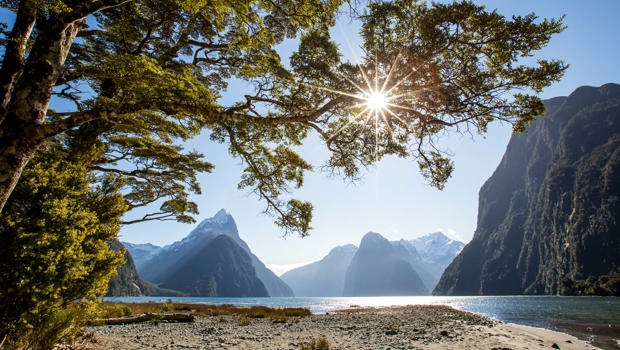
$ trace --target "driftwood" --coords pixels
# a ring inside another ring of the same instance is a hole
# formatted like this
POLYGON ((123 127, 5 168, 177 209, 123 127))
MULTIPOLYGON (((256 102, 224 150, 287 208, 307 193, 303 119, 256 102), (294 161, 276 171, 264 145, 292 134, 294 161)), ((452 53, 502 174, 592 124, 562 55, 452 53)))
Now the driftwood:
POLYGON ((173 313, 161 314, 147 313, 145 314, 128 316, 124 317, 101 319, 96 319, 89 322, 89 325, 115 325, 135 323, 154 321, 156 322, 161 321, 184 322, 194 322, 194 315, 185 313, 173 313))

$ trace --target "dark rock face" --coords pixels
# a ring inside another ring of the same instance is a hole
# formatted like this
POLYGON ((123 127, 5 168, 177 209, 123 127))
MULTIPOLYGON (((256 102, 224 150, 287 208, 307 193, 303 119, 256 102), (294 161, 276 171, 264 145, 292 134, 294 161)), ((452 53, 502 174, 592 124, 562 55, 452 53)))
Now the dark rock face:
POLYGON ((427 289, 418 275, 407 260, 403 258, 390 242, 379 234, 371 232, 365 235, 361 242, 360 246, 350 264, 345 275, 344 296, 375 296, 420 295, 429 294, 427 289))
POLYGON ((478 225, 474 237, 445 271, 433 294, 438 295, 545 294, 559 294, 562 280, 568 278, 577 280, 619 272, 620 266, 620 161, 620 85, 608 84, 598 88, 581 87, 567 97, 559 97, 546 101, 547 112, 545 117, 535 121, 525 134, 513 135, 500 165, 479 191, 478 225))
POLYGON ((350 245, 340 246, 333 249, 321 260, 289 271, 282 275, 281 279, 291 287, 296 296, 300 297, 305 296, 338 297, 343 295, 345 275, 351 261, 357 250, 357 247, 350 245))
MULTIPOLYGON (((126 261, 123 265, 119 266, 117 270, 117 275, 111 278, 108 285, 108 290, 105 296, 183 296, 184 294, 180 292, 172 290, 162 289, 151 283, 140 278, 137 273, 135 264, 129 251, 126 251, 124 256, 126 261)), ((122 251, 124 248, 122 244, 118 241, 112 241, 109 244, 112 249, 116 251, 122 251)))
POLYGON ((238 237, 238 233, 236 225, 234 221, 225 211, 221 210, 214 217, 206 219, 199 224, 192 232, 180 241, 175 242, 162 248, 149 260, 142 264, 142 268, 138 268, 138 273, 144 278, 155 283, 160 283, 167 279, 175 271, 178 264, 183 264, 208 246, 214 238, 220 235, 226 235, 232 237, 238 237))
POLYGON ((237 245, 233 239, 225 235, 219 235, 189 260, 177 265, 169 276, 159 285, 164 288, 173 288, 191 296, 200 296, 253 297, 267 297, 268 293, 264 285, 257 277, 250 257, 246 251, 237 245))

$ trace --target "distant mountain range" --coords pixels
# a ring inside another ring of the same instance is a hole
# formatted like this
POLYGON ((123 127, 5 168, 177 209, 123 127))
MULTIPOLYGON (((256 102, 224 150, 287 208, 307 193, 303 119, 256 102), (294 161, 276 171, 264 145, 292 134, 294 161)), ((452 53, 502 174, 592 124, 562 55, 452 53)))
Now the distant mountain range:
POLYGON ((279 277, 292 288, 295 295, 299 297, 313 296, 338 297, 343 295, 344 285, 344 277, 349 266, 358 248, 350 243, 349 245, 339 246, 333 249, 321 260, 289 271, 279 277))
POLYGON ((150 244, 122 243, 127 250, 127 263, 119 269, 119 275, 111 282, 109 295, 171 295, 245 297, 278 296, 344 296, 399 295, 423 295, 432 290, 444 269, 463 246, 462 242, 453 241, 439 231, 410 241, 404 240, 390 242, 379 234, 370 232, 363 237, 359 249, 351 244, 334 248, 320 261, 286 272, 280 279, 263 264, 250 250, 247 244, 240 238, 236 224, 232 216, 222 209, 211 218, 205 219, 183 239, 165 247, 160 247, 150 244))
POLYGON ((191 296, 293 296, 292 290, 260 261, 250 250, 246 243, 240 238, 236 224, 232 216, 222 209, 213 217, 203 221, 187 236, 180 241, 164 247, 151 245, 124 243, 128 251, 136 257, 137 273, 145 279, 162 287, 180 291, 191 296))
POLYGON ((534 121, 526 133, 513 135, 500 164, 480 190, 478 224, 473 238, 445 271, 434 291, 435 295, 565 294, 620 294, 620 84, 607 84, 600 87, 580 87, 567 97, 558 97, 546 101, 546 116, 534 121))
POLYGON ((390 242, 378 233, 368 233, 363 237, 359 249, 353 245, 340 246, 333 249, 322 260, 286 272, 281 277, 293 290, 296 296, 362 296, 385 295, 419 295, 428 294, 436 284, 444 269, 459 252, 464 244, 449 238, 439 231, 410 241, 404 240, 390 242))

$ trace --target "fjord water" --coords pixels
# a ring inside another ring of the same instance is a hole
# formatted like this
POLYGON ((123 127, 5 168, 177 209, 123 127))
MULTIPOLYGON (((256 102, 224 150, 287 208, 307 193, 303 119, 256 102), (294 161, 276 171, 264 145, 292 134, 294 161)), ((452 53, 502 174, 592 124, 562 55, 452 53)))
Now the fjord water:
POLYGON ((137 302, 164 301, 215 304, 228 304, 240 306, 299 307, 309 308, 313 313, 322 313, 354 307, 377 307, 415 305, 448 305, 458 309, 485 315, 501 321, 530 326, 552 329, 575 335, 582 339, 589 340, 606 349, 619 349, 614 339, 620 339, 620 297, 571 297, 549 296, 466 296, 462 297, 404 296, 402 297, 312 297, 234 298, 187 297, 183 298, 141 297, 107 297, 107 301, 137 302))

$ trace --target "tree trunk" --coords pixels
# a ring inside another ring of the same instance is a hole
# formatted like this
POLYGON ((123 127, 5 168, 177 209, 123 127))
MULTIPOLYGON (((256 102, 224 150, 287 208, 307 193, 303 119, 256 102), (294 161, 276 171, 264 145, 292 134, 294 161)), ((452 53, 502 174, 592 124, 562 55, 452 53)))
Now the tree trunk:
POLYGON ((33 1, 21 1, 19 5, 17 16, 11 32, 6 43, 4 57, 2 67, 0 71, 0 125, 4 119, 14 86, 23 71, 26 48, 28 40, 33 30, 36 19, 36 3, 33 1))
POLYGON ((2 131, 0 131, 0 213, 18 181, 21 174, 26 165, 30 160, 38 147, 42 142, 41 138, 36 136, 37 130, 32 128, 32 126, 22 126, 11 123, 5 121, 2 125, 2 131))
POLYGON ((45 138, 52 136, 45 133, 44 124, 53 89, 60 74, 71 45, 77 34, 84 24, 84 20, 80 20, 67 25, 49 19, 47 23, 40 23, 40 33, 35 42, 26 62, 23 72, 14 86, 4 119, 0 129, 0 212, 2 211, 23 170, 45 138))

